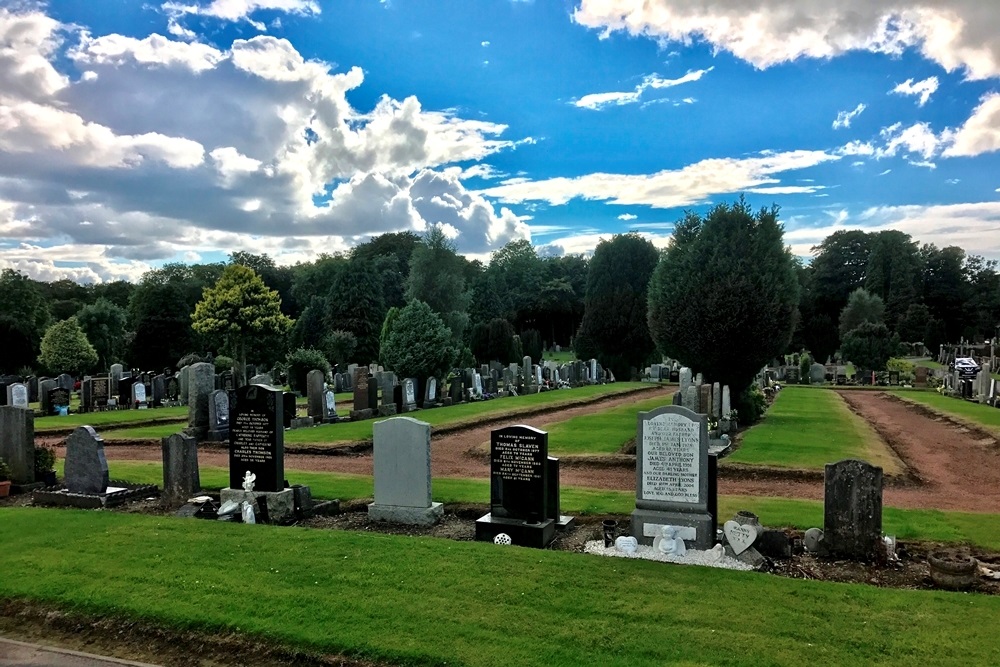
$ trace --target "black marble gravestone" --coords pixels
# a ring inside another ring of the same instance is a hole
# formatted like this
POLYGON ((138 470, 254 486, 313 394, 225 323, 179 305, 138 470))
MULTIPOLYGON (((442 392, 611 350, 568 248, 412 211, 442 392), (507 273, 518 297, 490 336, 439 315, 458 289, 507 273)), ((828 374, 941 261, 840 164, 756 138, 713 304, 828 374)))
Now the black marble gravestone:
POLYGON ((296 416, 296 395, 291 392, 285 392, 283 395, 283 424, 284 428, 290 428, 292 421, 296 416))
POLYGON ((70 392, 62 387, 57 387, 48 391, 49 398, 50 414, 57 414, 59 407, 68 407, 70 404, 70 392))
POLYGON ((255 491, 280 492, 284 487, 283 413, 284 409, 282 392, 258 385, 248 385, 229 393, 230 401, 230 427, 229 442, 230 488, 242 489, 245 474, 249 471, 256 476, 255 491))
POLYGON ((492 540, 500 533, 508 534, 515 545, 542 548, 551 543, 560 520, 558 502, 558 460, 547 457, 548 436, 546 432, 527 426, 519 425, 496 430, 491 433, 491 512, 476 521, 476 539, 482 541, 492 540))

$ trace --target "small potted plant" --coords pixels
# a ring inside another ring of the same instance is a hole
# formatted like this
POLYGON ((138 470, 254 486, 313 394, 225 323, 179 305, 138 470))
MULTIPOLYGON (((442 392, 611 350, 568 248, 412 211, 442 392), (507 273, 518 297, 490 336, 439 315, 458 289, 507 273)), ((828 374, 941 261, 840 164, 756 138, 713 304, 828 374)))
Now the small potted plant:
POLYGON ((44 482, 46 486, 55 486, 57 483, 57 477, 54 469, 55 465, 55 454, 53 449, 44 446, 40 447, 36 446, 34 452, 35 480, 44 482))
POLYGON ((7 463, 0 457, 0 497, 7 497, 10 492, 11 483, 10 478, 11 471, 7 463))

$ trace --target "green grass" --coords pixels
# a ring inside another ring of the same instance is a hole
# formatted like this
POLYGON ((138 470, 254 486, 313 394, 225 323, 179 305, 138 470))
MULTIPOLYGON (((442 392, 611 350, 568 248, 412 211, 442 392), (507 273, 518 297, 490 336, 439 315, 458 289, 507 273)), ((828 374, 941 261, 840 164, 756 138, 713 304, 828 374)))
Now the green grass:
POLYGON ((833 391, 813 391, 789 385, 780 392, 765 419, 744 434, 741 447, 725 460, 737 463, 804 469, 823 469, 825 464, 847 458, 860 458, 886 468, 887 472, 897 467, 888 455, 877 436, 863 420, 852 413, 841 398, 833 391))
POLYGON ((19 548, 0 551, 0 597, 39 600, 78 612, 136 619, 179 629, 242 633, 305 649, 407 665, 610 665, 801 665, 806 654, 810 663, 829 665, 890 664, 994 664, 1000 641, 994 628, 1000 621, 1000 598, 795 580, 758 574, 626 560, 417 537, 220 523, 105 512, 13 508, 0 510, 0 539, 19 548))
MULTIPOLYGON (((184 406, 139 410, 117 410, 82 414, 78 413, 65 416, 50 416, 36 418, 34 423, 36 432, 42 432, 76 427, 82 425, 90 425, 96 427, 146 421, 154 419, 175 419, 179 421, 185 420, 188 415, 188 408, 184 406)), ((177 431, 176 427, 167 427, 171 429, 168 435, 177 431)))
MULTIPOLYGON (((967 542, 984 548, 1000 550, 1000 514, 982 514, 934 510, 886 508, 883 513, 884 531, 902 539, 949 542, 967 542)), ((819 501, 745 496, 721 496, 719 500, 720 521, 730 517, 740 510, 748 510, 760 515, 762 523, 769 526, 805 529, 823 524, 823 503, 819 501)), ((286 478, 292 483, 309 485, 314 498, 347 500, 373 497, 373 484, 371 476, 296 470, 286 470, 286 478)), ((629 514, 635 507, 635 492, 594 489, 563 486, 561 490, 561 512, 577 515, 629 514)), ((487 505, 489 501, 489 483, 486 479, 434 478, 433 483, 433 499, 438 502, 487 505)), ((109 464, 111 479, 125 479, 131 483, 162 485, 162 468, 160 462, 119 461, 113 459, 109 464)), ((201 486, 208 491, 228 486, 228 469, 221 467, 201 466, 200 471, 201 486)), ((61 460, 57 466, 61 474, 61 460)))
POLYGON ((625 443, 636 437, 637 421, 637 413, 672 403, 670 396, 659 396, 653 399, 639 400, 633 403, 559 422, 548 427, 550 452, 554 455, 577 454, 612 454, 618 452, 625 443))
MULTIPOLYGON (((638 383, 616 383, 608 385, 593 385, 567 390, 553 391, 481 402, 466 403, 453 406, 420 411, 409 415, 438 427, 449 426, 502 416, 507 414, 544 406, 556 406, 641 388, 649 388, 653 385, 638 383)), ((322 425, 311 428, 288 431, 284 434, 285 445, 306 444, 333 444, 366 441, 372 439, 372 426, 375 420, 322 425)), ((169 424, 118 430, 106 435, 106 439, 158 439, 176 432, 176 427, 169 424)))
POLYGON ((575 353, 569 349, 564 349, 559 352, 545 352, 543 355, 543 361, 553 361, 560 364, 568 363, 576 360, 575 353))
POLYGON ((900 392, 900 395, 908 399, 928 406, 938 411, 975 424, 1000 434, 1000 411, 996 408, 942 395, 935 392, 900 392))
POLYGON ((912 362, 916 366, 925 367, 934 370, 946 368, 946 366, 930 359, 920 359, 918 360, 907 360, 912 362))

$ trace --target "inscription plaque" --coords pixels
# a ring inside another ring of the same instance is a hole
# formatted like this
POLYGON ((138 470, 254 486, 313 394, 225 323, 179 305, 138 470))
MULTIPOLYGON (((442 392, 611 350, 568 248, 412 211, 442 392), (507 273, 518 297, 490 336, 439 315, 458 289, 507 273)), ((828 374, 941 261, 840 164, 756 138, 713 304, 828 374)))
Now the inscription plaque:
POLYGON ((229 420, 230 424, 230 487, 238 489, 242 487, 244 476, 247 471, 256 475, 255 489, 259 491, 277 492, 284 488, 283 434, 283 397, 281 391, 258 385, 249 385, 230 392, 229 420))
POLYGON ((519 519, 530 522, 537 522, 546 519, 548 433, 528 426, 513 426, 491 432, 491 513, 494 517, 519 519))
POLYGON ((677 414, 662 414, 644 422, 642 438, 643 465, 642 470, 642 497, 647 500, 683 503, 699 503, 700 471, 700 423, 677 414))

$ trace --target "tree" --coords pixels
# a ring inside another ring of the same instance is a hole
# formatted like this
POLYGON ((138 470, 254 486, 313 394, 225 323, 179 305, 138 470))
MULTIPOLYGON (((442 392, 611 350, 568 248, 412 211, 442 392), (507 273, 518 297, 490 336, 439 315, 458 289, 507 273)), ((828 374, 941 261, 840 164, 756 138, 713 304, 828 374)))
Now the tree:
POLYGON ((859 230, 843 230, 826 237, 821 244, 812 248, 814 256, 811 265, 813 272, 813 287, 818 305, 818 311, 835 318, 846 304, 849 296, 854 290, 864 286, 871 248, 871 239, 869 234, 859 230))
POLYGON ((903 341, 911 343, 918 342, 924 342, 927 324, 931 318, 928 308, 923 304, 915 304, 910 305, 904 315, 900 320, 897 326, 897 331, 903 341))
POLYGON ((365 263, 352 261, 345 270, 338 272, 334 279, 326 299, 326 329, 350 332, 356 339, 355 359, 365 363, 377 360, 379 356, 379 336, 386 312, 383 299, 382 286, 379 276, 369 270, 365 263))
POLYGON ((54 324, 47 330, 41 342, 41 351, 38 361, 52 373, 67 373, 78 375, 90 370, 98 362, 98 355, 73 316, 54 324))
POLYGON ((429 377, 443 377, 456 358, 457 352, 452 341, 452 334, 438 315, 425 303, 415 299, 401 309, 393 321, 383 352, 385 363, 401 377, 416 377, 423 380, 429 377))
POLYGON ((191 351, 194 341, 191 320, 192 307, 187 300, 184 286, 179 282, 162 282, 144 279, 134 292, 129 304, 128 314, 133 333, 129 346, 127 356, 132 366, 146 369, 163 368, 174 365, 182 356, 191 351))
POLYGON ((924 262, 922 279, 923 299, 933 317, 943 322, 947 338, 956 343, 966 325, 967 301, 971 295, 971 289, 967 282, 964 266, 965 254, 961 248, 949 247, 940 250, 933 245, 925 245, 920 249, 924 262))
POLYGON ((843 358, 851 362, 859 370, 880 371, 885 369, 888 361, 897 351, 899 347, 899 339, 898 335, 891 336, 885 324, 866 321, 848 333, 844 338, 841 349, 843 358))
POLYGON ((82 308, 77 316, 80 327, 97 352, 99 366, 104 369, 121 360, 125 345, 125 331, 127 319, 126 311, 105 298, 99 298, 95 303, 82 308))
POLYGON ((798 286, 793 258, 784 245, 777 207, 762 208, 755 215, 743 198, 732 204, 718 204, 704 218, 691 212, 676 225, 673 237, 650 282, 648 322, 652 337, 662 352, 703 373, 711 380, 730 385, 737 399, 737 409, 754 377, 767 362, 785 351, 796 325, 798 286))
POLYGON ((452 338, 456 345, 460 344, 469 320, 468 311, 472 296, 471 290, 467 289, 464 271, 465 260, 456 254, 454 244, 447 238, 440 227, 436 226, 430 228, 423 241, 414 248, 411 258, 406 294, 408 300, 419 300, 427 304, 442 320, 452 332, 452 338))
MULTIPOLYGON (((920 281, 920 261, 916 244, 908 234, 894 230, 886 230, 871 235, 871 248, 865 276, 865 287, 869 293, 880 297, 885 305, 885 319, 889 328, 894 327, 909 305, 915 299, 920 281)), ((959 262, 959 274, 961 277, 961 262, 959 262)))
POLYGON ((13 372, 23 366, 31 366, 37 357, 41 338, 50 320, 49 309, 39 284, 13 269, 4 269, 0 274, 0 349, 4 350, 0 358, 0 366, 7 372, 13 372))
POLYGON ((326 313, 326 304, 322 298, 314 296, 309 300, 308 305, 302 312, 295 323, 290 336, 290 342, 293 349, 303 348, 310 349, 321 349, 326 331, 325 317, 326 313))
POLYGON ((293 321, 282 313, 280 298, 277 292, 267 287, 259 275, 251 268, 238 264, 229 264, 213 287, 205 289, 202 300, 196 305, 192 318, 192 328, 201 334, 214 337, 221 341, 223 348, 239 361, 241 374, 245 373, 247 349, 254 341, 268 336, 285 334, 292 326, 293 321))
POLYGON ((324 353, 327 359, 333 360, 333 364, 341 364, 346 367, 354 352, 357 347, 357 339, 351 332, 336 330, 329 333, 324 337, 323 344, 321 349, 324 353))
POLYGON ((881 298, 871 294, 864 289, 859 288, 852 293, 839 318, 839 329, 842 340, 851 331, 864 322, 880 324, 884 322, 884 304, 881 298))
POLYGON ((331 368, 330 364, 321 351, 313 349, 306 349, 300 348, 289 353, 286 358, 286 366, 289 385, 292 390, 304 394, 307 390, 307 376, 310 371, 316 369, 323 371, 324 377, 330 372, 331 368))
POLYGON ((634 233, 614 235, 611 239, 599 243, 589 265, 584 316, 574 344, 578 359, 596 358, 619 378, 630 378, 630 367, 642 367, 655 350, 647 320, 649 283, 660 257, 659 252, 651 242, 634 233))

